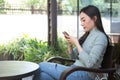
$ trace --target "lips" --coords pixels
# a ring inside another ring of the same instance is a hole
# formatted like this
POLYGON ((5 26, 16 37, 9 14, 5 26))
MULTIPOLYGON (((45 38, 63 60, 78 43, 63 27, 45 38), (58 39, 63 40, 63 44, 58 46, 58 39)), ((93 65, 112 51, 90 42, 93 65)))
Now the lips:
POLYGON ((83 27, 84 30, 86 27, 83 27))

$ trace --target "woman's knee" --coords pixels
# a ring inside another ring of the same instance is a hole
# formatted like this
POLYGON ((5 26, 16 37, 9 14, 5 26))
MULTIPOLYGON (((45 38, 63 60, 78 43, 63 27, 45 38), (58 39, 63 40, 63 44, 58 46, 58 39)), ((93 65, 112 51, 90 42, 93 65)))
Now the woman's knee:
POLYGON ((45 67, 48 65, 48 62, 42 62, 38 64, 40 65, 39 66, 40 68, 45 67))
POLYGON ((50 69, 52 65, 49 65, 52 63, 48 62, 41 62, 40 64, 39 62, 40 71, 44 71, 45 72, 50 70, 48 69, 50 69))

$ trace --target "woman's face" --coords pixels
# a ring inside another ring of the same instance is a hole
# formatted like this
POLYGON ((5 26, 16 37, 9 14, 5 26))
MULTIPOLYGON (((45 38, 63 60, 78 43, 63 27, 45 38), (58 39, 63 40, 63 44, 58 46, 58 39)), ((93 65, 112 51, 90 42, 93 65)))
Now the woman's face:
POLYGON ((82 25, 85 32, 89 32, 91 30, 96 27, 95 24, 95 20, 90 18, 89 16, 82 12, 80 13, 80 17, 81 25, 82 25))

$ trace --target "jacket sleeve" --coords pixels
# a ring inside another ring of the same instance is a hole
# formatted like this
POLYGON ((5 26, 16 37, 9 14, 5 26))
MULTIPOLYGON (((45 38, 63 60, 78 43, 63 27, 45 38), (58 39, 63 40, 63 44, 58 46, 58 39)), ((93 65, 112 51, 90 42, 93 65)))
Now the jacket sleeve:
POLYGON ((70 54, 70 59, 77 59, 78 57, 78 52, 76 47, 74 48, 73 49, 73 50, 70 54))

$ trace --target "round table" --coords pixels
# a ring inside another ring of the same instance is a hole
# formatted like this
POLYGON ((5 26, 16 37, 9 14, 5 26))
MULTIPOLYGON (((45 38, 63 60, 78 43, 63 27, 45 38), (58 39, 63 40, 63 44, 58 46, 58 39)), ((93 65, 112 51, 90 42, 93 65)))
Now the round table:
POLYGON ((39 65, 35 63, 26 61, 0 61, 0 80, 22 80, 22 78, 23 78, 34 75, 38 70, 39 69, 39 65))

